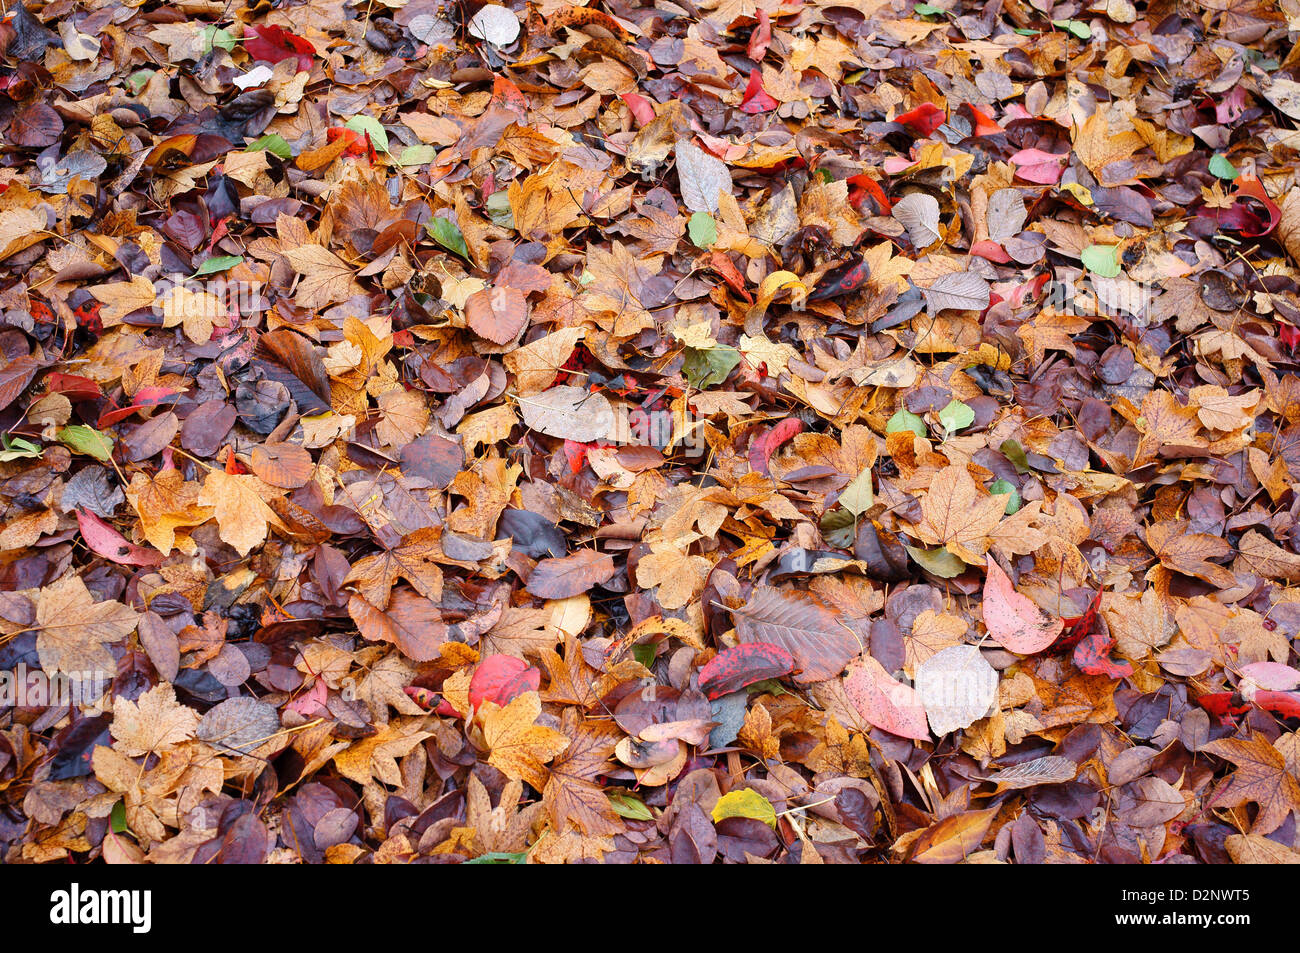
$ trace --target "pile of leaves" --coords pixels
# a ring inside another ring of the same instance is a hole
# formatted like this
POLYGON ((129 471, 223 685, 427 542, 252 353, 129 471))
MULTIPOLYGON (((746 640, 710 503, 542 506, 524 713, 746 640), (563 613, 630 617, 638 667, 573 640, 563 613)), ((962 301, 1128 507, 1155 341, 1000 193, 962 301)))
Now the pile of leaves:
POLYGON ((1300 190, 1300 3, 1295 0, 965 0, 569 2, 28 0, 7 5, 0 35, 0 851, 4 861, 149 863, 628 862, 1298 862, 1300 845, 1300 494, 1300 190))

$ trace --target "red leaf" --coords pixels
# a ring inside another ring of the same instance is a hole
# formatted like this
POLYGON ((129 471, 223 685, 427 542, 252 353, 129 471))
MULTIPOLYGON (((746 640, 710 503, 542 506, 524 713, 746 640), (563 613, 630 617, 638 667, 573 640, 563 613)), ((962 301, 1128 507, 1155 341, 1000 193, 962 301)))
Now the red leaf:
POLYGON ((81 534, 88 547, 95 553, 121 565, 158 566, 162 561, 162 556, 157 551, 129 543, 118 531, 100 517, 78 506, 76 514, 81 534))
POLYGON ((1003 131, 1000 125, 982 111, 968 102, 967 107, 972 116, 973 122, 972 135, 977 137, 997 134, 1003 131))
POLYGON ((1206 693, 1196 698, 1196 702, 1209 713, 1216 716, 1224 725, 1232 725, 1234 717, 1245 713, 1250 710, 1249 704, 1236 704, 1242 700, 1237 693, 1233 692, 1206 693))
POLYGON ((755 68, 751 73, 740 107, 742 112, 749 114, 757 114, 778 108, 780 103, 767 93, 763 86, 761 71, 755 68))
POLYGON ((1098 631, 1085 636, 1075 648, 1073 659, 1076 666, 1085 674, 1100 675, 1117 680, 1131 675, 1133 670, 1128 662, 1115 662, 1108 656, 1115 640, 1098 631))
POLYGON ((1261 708, 1278 714, 1285 718, 1300 718, 1300 693, 1291 692, 1258 690, 1254 696, 1254 703, 1261 708))
POLYGON ((644 97, 635 93, 627 93, 622 95, 622 99, 628 107, 637 123, 638 127, 642 127, 653 121, 656 115, 652 104, 644 97))
POLYGON ((85 400, 94 400, 101 396, 100 384, 89 378, 60 372, 52 372, 44 379, 48 392, 65 394, 72 403, 85 400))
POLYGON ((783 444, 805 429, 805 425, 799 418, 791 417, 782 421, 754 440, 749 449, 749 461, 752 469, 765 475, 769 473, 768 464, 773 453, 783 444))
POLYGON ((253 26, 246 29, 244 39, 244 48, 254 59, 274 64, 286 59, 297 58, 299 72, 310 71, 315 51, 311 43, 277 25, 267 25, 259 27, 253 26))
POLYGON ((699 670, 699 687, 711 701, 757 682, 790 673, 795 668, 795 660, 787 650, 776 644, 755 642, 742 644, 725 649, 699 670))
POLYGON ((503 707, 520 694, 539 689, 541 673, 538 669, 515 657, 502 654, 492 654, 482 659, 472 676, 469 691, 469 700, 472 707, 477 711, 484 701, 491 701, 503 707))
POLYGON ((758 23, 751 34, 747 48, 747 56, 756 63, 763 59, 771 42, 772 35, 770 17, 766 10, 760 9, 757 12, 758 23))
POLYGON ((896 117, 894 121, 911 129, 920 137, 928 137, 940 126, 944 123, 946 117, 944 111, 932 103, 926 102, 915 108, 896 117))
POLYGON ((860 211, 865 198, 870 195, 878 207, 879 215, 889 215, 892 211, 892 204, 879 184, 867 174, 860 174, 847 178, 850 188, 849 201, 852 206, 860 211))

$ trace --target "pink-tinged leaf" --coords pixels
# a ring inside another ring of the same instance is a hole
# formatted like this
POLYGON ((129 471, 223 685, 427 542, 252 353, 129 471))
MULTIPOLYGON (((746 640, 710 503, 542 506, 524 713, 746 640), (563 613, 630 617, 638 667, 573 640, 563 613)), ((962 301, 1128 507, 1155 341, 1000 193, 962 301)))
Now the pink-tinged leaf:
POLYGON ((889 175, 897 175, 910 168, 915 165, 917 160, 903 156, 892 156, 887 158, 882 165, 883 171, 889 175))
POLYGON ((766 10, 760 9, 757 12, 758 23, 751 34, 747 49, 747 56, 756 63, 764 58, 772 38, 770 16, 766 10))
POLYGON ((162 563, 162 555, 155 550, 129 543, 118 531, 97 515, 78 506, 76 513, 80 531, 88 547, 97 554, 120 565, 157 566, 162 563))
POLYGON ((932 103, 926 102, 915 108, 896 117, 894 121, 899 124, 906 126, 920 137, 928 137, 947 119, 944 111, 932 103))
POLYGON ((982 614, 985 625, 991 637, 1006 649, 1020 655, 1030 655, 1048 648, 1064 629, 1062 619, 1048 619, 1032 600, 1016 591, 1010 579, 992 557, 988 555, 986 580, 983 590, 982 614))
POLYGON ((1243 665, 1240 672, 1243 678, 1249 678, 1260 690, 1288 692, 1300 688, 1300 671, 1277 662, 1266 661, 1243 665))
POLYGON ((914 689, 897 681, 889 675, 876 659, 870 656, 863 656, 850 662, 844 681, 845 693, 863 719, 878 728, 899 736, 919 740, 928 740, 930 736, 926 712, 919 696, 914 689))
POLYGON ((327 705, 328 687, 323 679, 318 678, 310 690, 297 696, 284 707, 308 719, 327 713, 327 705))
POLYGON ((778 108, 780 103, 765 91, 760 69, 755 68, 751 73, 740 107, 742 112, 749 114, 758 114, 778 108))
POLYGON ((503 707, 520 694, 539 689, 541 673, 538 669, 515 657, 501 654, 493 654, 482 659, 472 677, 469 690, 469 699, 472 707, 477 711, 484 701, 491 701, 503 707))
POLYGON ((1009 158, 1017 168, 1016 174, 1024 180, 1040 184, 1054 185, 1058 183, 1064 170, 1067 155, 1049 153, 1036 149, 1025 149, 1014 154, 1009 158))
POLYGON ((999 243, 991 240, 986 239, 975 243, 971 246, 970 253, 996 263, 1005 264, 1012 260, 1010 256, 999 243))
POLYGON ((310 42, 277 25, 266 25, 259 27, 253 26, 246 29, 244 37, 244 48, 254 59, 274 64, 286 59, 296 58, 299 73, 310 71, 315 51, 310 42))
POLYGON ((1238 85, 1225 97, 1215 105, 1216 120, 1219 124, 1228 125, 1240 118, 1246 109, 1244 87, 1238 85))
POLYGON ((742 644, 722 650, 699 671, 699 687, 711 701, 741 689, 751 684, 790 673, 796 666, 792 654, 782 647, 771 643, 754 642, 742 644))
POLYGON ((796 416, 783 420, 755 439, 750 446, 748 457, 752 469, 765 475, 769 474, 768 465, 771 457, 780 446, 804 430, 805 424, 796 416))
POLYGON ((649 100, 637 93, 627 93, 622 95, 622 99, 628 107, 637 123, 638 127, 642 127, 653 121, 656 116, 653 106, 649 100))

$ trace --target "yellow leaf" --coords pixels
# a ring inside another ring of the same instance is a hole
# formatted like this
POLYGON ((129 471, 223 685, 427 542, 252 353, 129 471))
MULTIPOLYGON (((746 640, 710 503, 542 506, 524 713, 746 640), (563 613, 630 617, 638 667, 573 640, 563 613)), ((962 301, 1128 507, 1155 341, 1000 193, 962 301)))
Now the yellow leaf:
POLYGON ((544 766, 569 746, 569 739, 559 731, 534 724, 542 709, 538 692, 527 692, 518 696, 503 708, 490 701, 484 701, 477 717, 481 720, 484 739, 489 749, 489 763, 514 780, 523 780, 539 791, 545 787, 548 773, 544 766))
POLYGON ((758 820, 776 829, 776 815, 773 805, 759 793, 750 789, 729 792, 718 799, 711 815, 715 823, 730 817, 740 817, 758 820))

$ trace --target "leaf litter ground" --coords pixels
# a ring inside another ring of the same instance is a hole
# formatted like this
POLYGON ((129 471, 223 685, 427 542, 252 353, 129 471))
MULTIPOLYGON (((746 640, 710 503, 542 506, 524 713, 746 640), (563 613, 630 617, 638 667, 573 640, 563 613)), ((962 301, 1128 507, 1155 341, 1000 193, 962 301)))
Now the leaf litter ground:
POLYGON ((1300 538, 1299 197, 1300 4, 1262 2, 942 2, 471 3, 319 0, 278 4, 12 3, 0 28, 0 675, 0 854, 6 861, 257 862, 1295 863, 1300 857, 1300 538))

